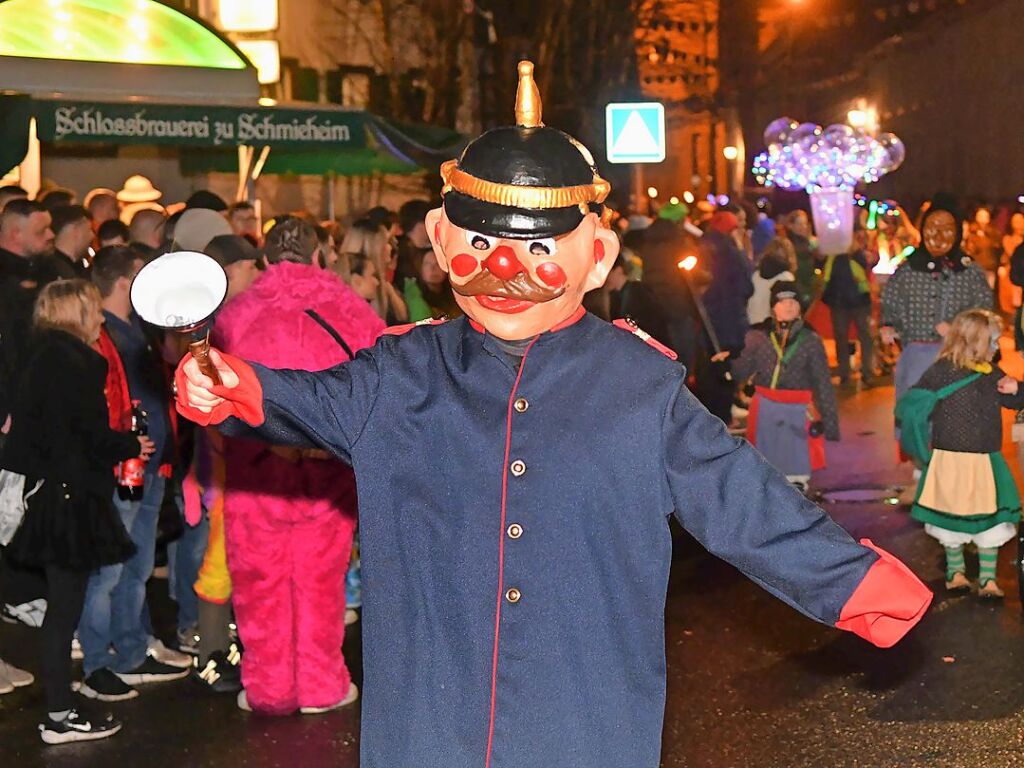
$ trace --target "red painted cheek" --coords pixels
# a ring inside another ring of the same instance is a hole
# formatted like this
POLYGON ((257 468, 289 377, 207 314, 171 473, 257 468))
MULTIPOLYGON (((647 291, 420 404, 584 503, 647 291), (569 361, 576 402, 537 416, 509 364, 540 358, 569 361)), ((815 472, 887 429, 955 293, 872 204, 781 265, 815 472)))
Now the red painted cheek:
POLYGON ((567 276, 559 265, 551 262, 546 262, 539 265, 536 269, 537 276, 543 282, 550 287, 557 289, 563 287, 567 281, 567 276))
POLYGON ((599 264, 604 259, 605 255, 605 247, 603 241, 597 240, 594 245, 594 254, 595 264, 599 264))
POLYGON ((451 262, 451 269, 454 274, 459 277, 466 277, 472 274, 478 269, 479 263, 477 259, 470 255, 463 253, 455 256, 451 262))

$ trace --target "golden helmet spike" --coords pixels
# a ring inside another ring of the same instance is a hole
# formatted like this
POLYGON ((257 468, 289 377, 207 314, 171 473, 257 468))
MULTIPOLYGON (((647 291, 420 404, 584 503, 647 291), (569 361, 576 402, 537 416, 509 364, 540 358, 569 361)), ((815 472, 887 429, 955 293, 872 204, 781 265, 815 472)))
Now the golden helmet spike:
POLYGON ((517 89, 515 113, 517 126, 530 128, 543 126, 542 117, 542 105, 539 90, 533 78, 534 64, 529 61, 525 60, 518 63, 519 84, 517 89))

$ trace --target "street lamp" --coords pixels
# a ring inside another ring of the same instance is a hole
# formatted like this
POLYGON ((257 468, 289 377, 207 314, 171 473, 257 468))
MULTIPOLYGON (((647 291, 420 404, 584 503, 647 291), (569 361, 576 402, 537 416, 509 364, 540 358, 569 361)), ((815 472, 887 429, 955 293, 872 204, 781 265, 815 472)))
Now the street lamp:
POLYGON ((739 154, 739 149, 735 146, 730 145, 723 148, 723 155, 727 161, 734 161, 738 158, 739 154))
POLYGON ((648 197, 652 199, 656 199, 659 193, 656 187, 650 186, 647 190, 648 197))
POLYGON ((879 127, 879 117, 877 108, 868 104, 864 99, 859 99, 855 106, 848 111, 847 116, 847 122, 851 127, 864 130, 870 133, 876 133, 879 127))

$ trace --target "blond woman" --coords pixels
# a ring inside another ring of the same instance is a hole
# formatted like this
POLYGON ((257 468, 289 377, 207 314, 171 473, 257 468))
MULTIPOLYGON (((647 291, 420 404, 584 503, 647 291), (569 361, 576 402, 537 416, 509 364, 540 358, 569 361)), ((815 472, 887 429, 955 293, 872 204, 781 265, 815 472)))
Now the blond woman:
POLYGON ((1021 500, 1001 451, 1002 439, 1001 407, 1019 409, 1024 407, 1024 397, 1019 382, 1002 374, 992 363, 1002 331, 1002 321, 989 310, 968 310, 955 317, 945 338, 937 361, 925 372, 915 387, 942 393, 932 413, 932 455, 924 471, 912 512, 913 518, 925 524, 926 532, 944 546, 946 557, 946 587, 953 592, 972 588, 965 574, 964 544, 976 544, 979 558, 979 596, 993 598, 1005 596, 995 580, 998 549, 1014 537, 1021 514, 1021 500))
POLYGON ((373 262, 378 280, 374 295, 370 303, 376 313, 389 325, 407 322, 409 318, 408 309, 401 295, 392 283, 397 263, 397 251, 385 228, 374 225, 365 218, 354 223, 345 234, 340 247, 340 258, 333 268, 347 282, 352 283, 351 266, 355 256, 360 263, 368 259, 373 262))
POLYGON ((106 738, 121 728, 111 717, 87 717, 77 712, 71 692, 70 644, 82 610, 90 570, 124 560, 135 550, 111 502, 114 490, 113 466, 121 460, 153 453, 153 443, 149 438, 111 430, 104 391, 107 369, 104 357, 92 348, 99 338, 102 321, 100 294, 94 284, 81 280, 64 280, 49 284, 42 291, 35 306, 33 347, 20 379, 12 413, 12 425, 0 461, 1 467, 25 476, 26 513, 5 554, 16 562, 46 571, 48 606, 39 644, 47 714, 39 728, 43 742, 50 744, 106 738))

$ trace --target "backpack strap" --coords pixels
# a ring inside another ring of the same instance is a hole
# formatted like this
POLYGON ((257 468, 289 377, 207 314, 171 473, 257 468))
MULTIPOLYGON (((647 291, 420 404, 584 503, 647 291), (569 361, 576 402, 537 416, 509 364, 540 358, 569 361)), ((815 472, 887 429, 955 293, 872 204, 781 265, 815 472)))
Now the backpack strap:
POLYGON ((946 386, 936 391, 937 400, 943 400, 958 391, 964 388, 980 378, 984 374, 976 372, 946 386))
POLYGON ((334 327, 327 322, 322 316, 313 309, 310 308, 305 310, 305 313, 315 321, 340 345, 351 361, 355 356, 350 347, 334 327))

